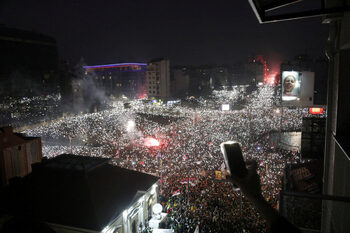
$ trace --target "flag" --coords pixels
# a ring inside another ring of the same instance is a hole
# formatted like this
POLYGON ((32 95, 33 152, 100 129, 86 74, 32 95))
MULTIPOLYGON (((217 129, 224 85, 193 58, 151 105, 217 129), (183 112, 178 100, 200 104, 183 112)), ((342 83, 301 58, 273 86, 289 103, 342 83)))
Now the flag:
POLYGON ((192 184, 194 180, 194 178, 189 178, 189 180, 186 178, 184 179, 179 183, 183 184, 187 184, 187 182, 191 183, 192 184))
POLYGON ((172 198, 174 196, 180 195, 180 189, 175 190, 172 194, 172 198))
POLYGON ((140 165, 146 163, 143 161, 141 162, 137 163, 140 165))

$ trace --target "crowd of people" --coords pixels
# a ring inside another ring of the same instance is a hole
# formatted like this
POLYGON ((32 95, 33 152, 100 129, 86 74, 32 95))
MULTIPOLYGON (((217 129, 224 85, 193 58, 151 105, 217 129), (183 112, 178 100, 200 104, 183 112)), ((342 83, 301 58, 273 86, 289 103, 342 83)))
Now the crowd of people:
MULTIPOLYGON (((282 130, 301 130, 302 118, 308 114, 305 109, 284 109, 283 117, 274 104, 274 89, 269 86, 263 86, 246 96, 247 102, 242 110, 228 111, 214 110, 206 108, 205 100, 200 99, 197 107, 176 106, 170 108, 166 106, 151 106, 138 101, 131 101, 131 108, 124 108, 123 102, 115 103, 113 109, 96 113, 67 117, 47 125, 24 131, 27 135, 43 137, 43 156, 51 157, 64 153, 71 153, 79 155, 97 156, 111 158, 111 163, 122 167, 160 176, 159 193, 163 208, 169 215, 166 227, 173 228, 177 232, 194 232, 197 227, 203 232, 266 232, 267 226, 262 218, 254 208, 239 191, 233 191, 232 184, 217 176, 217 171, 225 174, 225 167, 219 144, 225 141, 234 140, 241 142, 245 159, 254 159, 259 163, 258 173, 261 177, 262 191, 263 195, 274 208, 278 208, 279 192, 281 188, 281 179, 285 165, 289 163, 296 163, 300 160, 298 151, 280 151, 270 137, 270 133, 282 130), (148 141, 154 139, 157 143, 152 144, 148 141)), ((222 100, 223 93, 220 93, 220 98, 216 98, 222 100)))

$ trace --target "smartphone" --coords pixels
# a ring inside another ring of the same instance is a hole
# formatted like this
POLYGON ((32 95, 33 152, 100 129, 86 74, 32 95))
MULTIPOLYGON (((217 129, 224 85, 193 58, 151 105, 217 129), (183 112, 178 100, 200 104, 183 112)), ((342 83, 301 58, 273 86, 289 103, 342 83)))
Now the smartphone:
POLYGON ((237 177, 241 178, 245 177, 248 173, 243 157, 240 143, 235 141, 228 141, 220 144, 220 146, 224 159, 226 166, 228 169, 230 174, 237 177))

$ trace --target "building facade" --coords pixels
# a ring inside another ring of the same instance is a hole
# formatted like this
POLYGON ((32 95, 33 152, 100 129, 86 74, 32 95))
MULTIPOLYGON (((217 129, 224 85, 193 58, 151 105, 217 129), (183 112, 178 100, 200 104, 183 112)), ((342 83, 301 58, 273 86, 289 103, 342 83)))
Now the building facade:
POLYGON ((185 73, 182 69, 173 69, 171 74, 173 77, 171 80, 171 92, 173 96, 179 97, 186 96, 188 95, 189 87, 189 75, 185 73))
MULTIPOLYGON (((146 92, 145 85, 146 63, 118 63, 116 64, 101 65, 89 66, 84 66, 86 76, 90 76, 93 80, 97 87, 97 88, 102 89, 107 97, 111 96, 118 97, 123 95, 129 98, 143 98, 146 92)), ((79 92, 81 85, 81 82, 79 86, 79 81, 77 81, 73 88, 74 88, 74 92, 79 92)), ((82 83, 85 80, 81 80, 82 83)))
POLYGON ((40 163, 35 164, 31 173, 21 179, 17 180, 16 185, 11 184, 0 193, 0 200, 3 212, 11 215, 14 210, 28 214, 42 223, 46 223, 54 232, 63 233, 72 232, 134 233, 143 231, 149 223, 153 216, 153 207, 158 201, 158 188, 157 183, 159 178, 148 174, 126 169, 109 164, 109 159, 94 157, 63 154, 51 159, 45 159, 40 163), (14 189, 17 195, 11 198, 14 189))
POLYGON ((169 60, 163 59, 156 59, 147 63, 146 80, 146 93, 149 99, 150 98, 160 98, 162 99, 170 97, 171 93, 170 86, 170 64, 169 60))
POLYGON ((327 60, 323 59, 312 59, 306 54, 296 55, 293 60, 285 61, 281 64, 280 69, 281 73, 284 71, 311 71, 315 73, 314 92, 314 104, 319 105, 326 105, 327 89, 327 84, 328 64, 327 60))
POLYGON ((32 171, 32 164, 40 162, 42 158, 41 143, 41 139, 33 137, 25 137, 21 135, 14 133, 12 127, 5 127, 0 129, 0 155, 1 185, 7 185, 11 178, 19 177, 23 177, 28 174, 32 171))

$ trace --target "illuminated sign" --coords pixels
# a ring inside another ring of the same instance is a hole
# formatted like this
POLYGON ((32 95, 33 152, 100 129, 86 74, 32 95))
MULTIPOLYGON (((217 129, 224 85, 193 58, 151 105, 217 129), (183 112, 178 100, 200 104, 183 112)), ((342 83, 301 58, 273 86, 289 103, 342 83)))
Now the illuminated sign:
POLYGON ((116 64, 99 65, 91 66, 83 66, 84 69, 88 69, 105 68, 120 67, 124 67, 141 66, 145 66, 148 64, 144 63, 118 63, 116 64))
POLYGON ((226 111, 230 110, 230 108, 229 104, 222 104, 222 111, 226 111))
POLYGON ((323 112, 323 108, 309 108, 309 113, 313 115, 320 114, 324 113, 323 112))
POLYGON ((284 71, 282 74, 282 101, 292 101, 299 100, 300 98, 300 85, 301 81, 299 76, 299 72, 293 71, 284 71))

